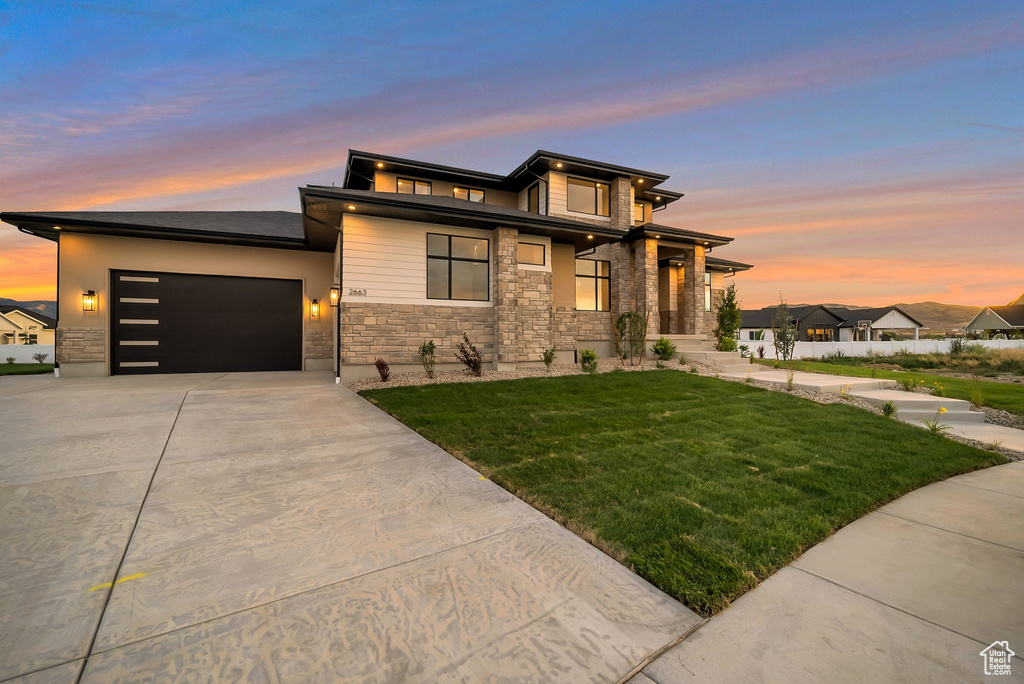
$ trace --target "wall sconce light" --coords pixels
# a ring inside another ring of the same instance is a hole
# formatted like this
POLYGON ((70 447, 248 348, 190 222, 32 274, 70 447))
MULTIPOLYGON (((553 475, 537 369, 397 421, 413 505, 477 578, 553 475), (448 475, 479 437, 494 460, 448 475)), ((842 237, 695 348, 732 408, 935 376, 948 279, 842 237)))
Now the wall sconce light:
POLYGON ((313 318, 318 318, 320 314, 320 305, 318 299, 312 299, 310 303, 310 316, 313 318))
POLYGON ((336 286, 330 288, 330 307, 337 307, 340 299, 340 287, 336 286))
POLYGON ((88 290, 82 294, 82 305, 83 311, 89 312, 96 311, 97 301, 97 294, 92 290, 88 290))

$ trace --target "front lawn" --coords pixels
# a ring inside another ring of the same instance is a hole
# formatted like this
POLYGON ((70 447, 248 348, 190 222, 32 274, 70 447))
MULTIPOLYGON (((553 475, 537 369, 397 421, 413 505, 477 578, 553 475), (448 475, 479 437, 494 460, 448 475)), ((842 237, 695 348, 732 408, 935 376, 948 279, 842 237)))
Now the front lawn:
POLYGON ((712 614, 837 529, 886 502, 923 485, 956 474, 1003 462, 1003 458, 851 406, 818 404, 786 394, 670 370, 367 390, 361 394, 496 482, 602 548, 671 595, 704 615, 712 614))
POLYGON ((54 364, 26 363, 16 363, 12 364, 4 363, 0 363, 0 376, 7 375, 22 375, 35 374, 52 373, 54 369, 54 364))
MULTIPOLYGON (((930 388, 934 388, 937 383, 942 385, 945 396, 971 401, 972 379, 919 372, 910 372, 886 370, 839 363, 799 360, 801 361, 779 361, 777 367, 809 372, 814 372, 855 377, 872 377, 898 380, 909 377, 930 388)), ((1004 410, 1024 416, 1024 385, 982 380, 980 384, 984 405, 1004 410)), ((774 367, 775 362, 771 360, 754 359, 756 363, 774 367)))

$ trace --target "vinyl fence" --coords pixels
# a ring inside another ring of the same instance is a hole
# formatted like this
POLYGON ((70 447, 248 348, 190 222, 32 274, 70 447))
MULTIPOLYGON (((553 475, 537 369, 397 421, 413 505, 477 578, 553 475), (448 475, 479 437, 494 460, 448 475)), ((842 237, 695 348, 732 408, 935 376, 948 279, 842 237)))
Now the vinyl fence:
POLYGON ((15 345, 12 344, 8 345, 0 345, 0 365, 7 362, 8 357, 14 357, 16 363, 36 363, 33 358, 33 354, 44 353, 48 355, 43 363, 54 363, 55 353, 55 345, 15 345))
MULTIPOLYGON (((809 358, 821 358, 841 350, 846 356, 864 357, 871 354, 892 355, 903 350, 912 353, 932 353, 937 352, 946 353, 950 351, 951 340, 926 340, 839 342, 796 342, 792 359, 809 358)), ((974 341, 966 340, 966 344, 979 344, 991 349, 1024 349, 1024 340, 998 340, 974 341)), ((771 340, 741 340, 740 344, 747 344, 755 358, 758 346, 763 344, 766 350, 765 358, 776 359, 776 352, 771 340)))

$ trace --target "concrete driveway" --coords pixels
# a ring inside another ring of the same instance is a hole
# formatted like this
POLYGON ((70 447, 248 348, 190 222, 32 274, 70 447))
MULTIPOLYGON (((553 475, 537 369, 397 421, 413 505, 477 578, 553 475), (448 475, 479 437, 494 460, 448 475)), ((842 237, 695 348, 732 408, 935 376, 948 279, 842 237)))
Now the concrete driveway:
POLYGON ((0 680, 42 682, 185 681, 307 682, 360 681, 615 681, 699 623, 698 617, 601 553, 347 390, 336 386, 329 374, 282 373, 127 377, 67 380, 15 377, 0 380, 0 680))

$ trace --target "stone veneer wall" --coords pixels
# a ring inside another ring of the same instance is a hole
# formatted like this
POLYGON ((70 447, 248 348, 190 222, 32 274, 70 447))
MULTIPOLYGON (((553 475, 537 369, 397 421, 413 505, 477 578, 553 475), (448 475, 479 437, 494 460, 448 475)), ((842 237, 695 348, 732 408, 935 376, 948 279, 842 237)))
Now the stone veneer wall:
POLYGON ((543 351, 553 345, 552 320, 552 274, 548 271, 519 269, 516 286, 515 318, 516 323, 517 361, 541 361, 543 351))
POLYGON ((304 334, 304 358, 309 359, 325 359, 332 358, 333 346, 333 331, 329 329, 322 330, 306 330, 304 334))
POLYGON ((576 310, 571 307, 558 307, 553 311, 552 346, 558 351, 571 351, 575 349, 579 329, 576 310))
POLYGON ((455 348, 466 332, 471 343, 479 349, 485 362, 495 361, 495 331, 493 307, 480 307, 342 302, 342 364, 371 364, 378 355, 391 363, 419 363, 418 347, 425 341, 434 339, 437 349, 437 362, 442 363, 456 363, 455 348))
POLYGON ((106 354, 105 331, 101 329, 89 328, 64 328, 58 327, 55 338, 55 355, 58 363, 106 362, 106 354))

